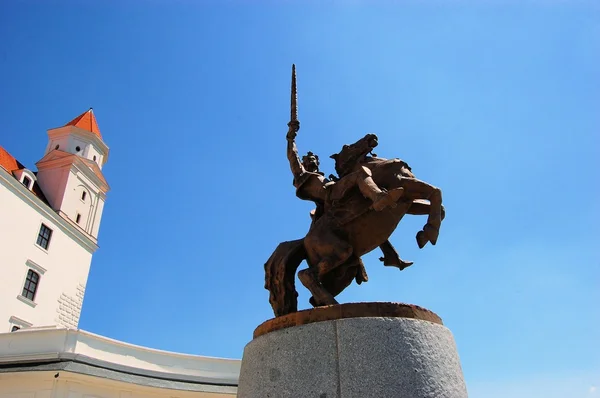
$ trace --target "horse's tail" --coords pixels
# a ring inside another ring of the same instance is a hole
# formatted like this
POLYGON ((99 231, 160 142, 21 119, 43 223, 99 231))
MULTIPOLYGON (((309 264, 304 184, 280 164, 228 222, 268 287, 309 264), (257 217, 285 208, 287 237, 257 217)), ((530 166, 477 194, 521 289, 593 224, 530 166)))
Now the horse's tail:
POLYGON ((306 257, 306 252, 304 246, 304 239, 299 239, 280 243, 265 264, 265 287, 270 293, 269 301, 273 309, 275 316, 280 316, 297 311, 297 298, 298 294, 295 288, 295 278, 296 272, 300 264, 306 257))

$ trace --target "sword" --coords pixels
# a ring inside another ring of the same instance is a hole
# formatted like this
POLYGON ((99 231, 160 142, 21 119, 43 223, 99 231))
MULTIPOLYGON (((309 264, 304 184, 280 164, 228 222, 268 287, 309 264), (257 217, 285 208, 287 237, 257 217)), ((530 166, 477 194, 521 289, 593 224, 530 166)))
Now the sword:
POLYGON ((290 119, 288 126, 291 127, 293 126, 296 133, 299 129, 298 113, 297 102, 297 96, 296 77, 296 73, 295 64, 293 64, 292 67, 291 91, 290 119))

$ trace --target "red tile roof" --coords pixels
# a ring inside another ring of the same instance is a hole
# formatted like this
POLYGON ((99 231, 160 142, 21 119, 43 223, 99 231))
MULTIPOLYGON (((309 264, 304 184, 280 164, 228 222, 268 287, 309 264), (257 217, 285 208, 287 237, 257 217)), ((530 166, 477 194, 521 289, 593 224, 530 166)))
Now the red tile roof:
MULTIPOLYGON (((17 160, 0 145, 0 167, 2 167, 12 174, 13 171, 23 169, 26 167, 17 160)), ((35 183, 32 188, 32 192, 38 197, 46 204, 48 205, 48 202, 44 194, 37 183, 35 183)))
POLYGON ((101 135, 95 116, 91 107, 89 110, 83 113, 65 125, 66 126, 75 126, 84 129, 93 133, 102 139, 102 135, 101 135))
POLYGON ((25 166, 19 162, 9 153, 2 147, 0 145, 0 166, 7 170, 9 172, 25 168, 25 166))

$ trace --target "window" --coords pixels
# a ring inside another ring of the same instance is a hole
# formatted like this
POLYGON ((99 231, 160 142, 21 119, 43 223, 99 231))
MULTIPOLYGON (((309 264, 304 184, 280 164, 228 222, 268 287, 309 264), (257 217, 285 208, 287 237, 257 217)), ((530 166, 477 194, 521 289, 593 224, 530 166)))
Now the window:
POLYGON ((82 200, 85 201, 87 194, 87 192, 85 191, 83 191, 81 197, 82 200))
POLYGON ((39 281, 39 274, 36 272, 30 269, 27 273, 25 284, 21 295, 29 300, 34 301, 35 296, 37 289, 39 281))
MULTIPOLYGON (((32 326, 33 326, 31 323, 24 320, 15 316, 11 316, 9 319, 9 323, 10 331, 13 332, 31 327, 32 326)), ((17 296, 20 297, 22 296, 17 296)))
POLYGON ((77 223, 79 224, 81 217, 82 216, 78 213, 77 212, 76 219, 76 223, 77 223))
POLYGON ((49 245, 50 240, 52 235, 52 230, 46 226, 47 225, 42 224, 38 235, 36 243, 42 248, 47 250, 49 245))
POLYGON ((76 148, 75 148, 78 153, 81 149, 80 146, 76 146, 76 148))
POLYGON ((22 183, 25 187, 29 189, 31 183, 31 179, 26 176, 24 176, 22 182, 22 183))
POLYGON ((58 150, 60 146, 60 145, 57 144, 55 147, 55 150, 58 150))
POLYGON ((96 155, 93 156, 93 161, 96 161, 97 159, 96 155))

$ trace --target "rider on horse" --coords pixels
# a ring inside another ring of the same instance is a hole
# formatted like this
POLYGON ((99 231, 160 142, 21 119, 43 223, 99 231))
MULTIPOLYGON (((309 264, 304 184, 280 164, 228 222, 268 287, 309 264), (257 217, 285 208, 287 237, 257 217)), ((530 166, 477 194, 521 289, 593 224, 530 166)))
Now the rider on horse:
POLYGON ((372 179, 370 170, 365 167, 361 167, 337 181, 329 181, 319 169, 319 158, 311 152, 299 159, 295 139, 299 126, 299 121, 291 121, 289 125, 289 129, 286 137, 288 142, 287 147, 287 155, 294 178, 293 182, 296 189, 296 194, 300 199, 314 201, 317 207, 313 216, 315 221, 322 215, 325 208, 329 206, 332 202, 341 200, 351 188, 358 186, 363 196, 372 201, 372 208, 376 211, 381 211, 388 207, 395 207, 396 203, 403 193, 402 188, 387 191, 383 191, 372 179))
MULTIPOLYGON (((296 194, 300 199, 315 202, 316 208, 311 212, 312 226, 334 202, 342 199, 351 188, 358 186, 362 195, 372 201, 372 208, 376 211, 380 211, 388 207, 395 207, 396 203, 403 193, 403 188, 398 188, 387 191, 381 190, 371 177, 371 171, 365 167, 358 167, 356 171, 350 173, 335 181, 328 180, 319 169, 319 160, 318 156, 309 151, 306 155, 299 159, 295 138, 299 129, 299 123, 296 119, 288 123, 289 129, 286 137, 287 141, 287 155, 294 178, 293 183, 296 188, 296 194)), ((393 266, 403 269, 413 264, 409 261, 402 260, 390 242, 386 241, 380 247, 384 255, 380 260, 387 266, 393 266)), ((358 283, 368 280, 364 267, 359 274, 358 283)))

